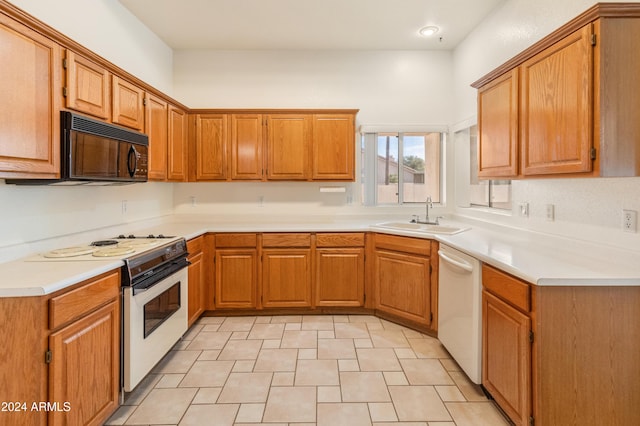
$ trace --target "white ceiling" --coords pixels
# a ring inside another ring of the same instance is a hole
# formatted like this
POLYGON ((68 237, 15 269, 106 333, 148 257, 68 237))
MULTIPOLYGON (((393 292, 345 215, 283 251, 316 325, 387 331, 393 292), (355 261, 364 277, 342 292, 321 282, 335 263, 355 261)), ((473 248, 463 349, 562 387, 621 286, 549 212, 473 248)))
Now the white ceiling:
POLYGON ((408 50, 453 49, 484 18, 497 6, 507 0, 119 0, 123 5, 173 49, 341 49, 408 50), (428 25, 437 25, 441 30, 430 39, 419 36, 417 30, 428 25))

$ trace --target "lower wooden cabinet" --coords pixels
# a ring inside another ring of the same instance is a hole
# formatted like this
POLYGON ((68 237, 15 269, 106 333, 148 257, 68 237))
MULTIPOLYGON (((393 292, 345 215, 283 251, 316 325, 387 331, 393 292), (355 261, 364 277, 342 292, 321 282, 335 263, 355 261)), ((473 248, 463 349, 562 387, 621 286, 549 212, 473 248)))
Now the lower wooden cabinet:
POLYGON ((364 233, 323 233, 316 236, 315 272, 315 305, 330 307, 364 307, 365 293, 365 251, 364 247, 365 241, 364 233))
POLYGON ((257 234, 220 234, 215 236, 215 280, 214 305, 216 309, 230 309, 234 308, 249 309, 255 309, 257 305, 258 252, 257 247, 257 234))
POLYGON ((190 263, 188 270, 188 325, 190 326, 201 316, 205 309, 205 294, 206 290, 204 287, 205 282, 204 273, 204 257, 203 250, 204 236, 187 241, 187 249, 189 254, 188 259, 190 263))
POLYGON ((311 307, 311 249, 283 249, 264 249, 262 257, 262 304, 265 308, 286 307, 311 307))
POLYGON ((376 234, 375 239, 375 304, 376 310, 428 327, 431 325, 432 312, 431 305, 431 293, 430 240, 403 237, 381 234, 376 234))

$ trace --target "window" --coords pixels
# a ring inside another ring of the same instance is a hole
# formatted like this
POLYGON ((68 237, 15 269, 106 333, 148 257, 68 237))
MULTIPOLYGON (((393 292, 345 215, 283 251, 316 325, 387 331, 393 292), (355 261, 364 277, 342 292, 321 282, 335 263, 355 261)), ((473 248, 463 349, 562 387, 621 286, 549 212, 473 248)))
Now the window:
POLYGON ((471 158, 470 165, 470 204, 476 206, 481 206, 493 208, 511 210, 511 180, 479 180, 477 175, 478 171, 477 137, 477 126, 470 127, 470 154, 471 158))
POLYGON ((362 140, 362 161, 363 203, 367 205, 422 203, 430 196, 434 202, 441 202, 441 173, 442 147, 444 139, 444 134, 439 132, 380 132, 378 133, 364 133, 362 140))

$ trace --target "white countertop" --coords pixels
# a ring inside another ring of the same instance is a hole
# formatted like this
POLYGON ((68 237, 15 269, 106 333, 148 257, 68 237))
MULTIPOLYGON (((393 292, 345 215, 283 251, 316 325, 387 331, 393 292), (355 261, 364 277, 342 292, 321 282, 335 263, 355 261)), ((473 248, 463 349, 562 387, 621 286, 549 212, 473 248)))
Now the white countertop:
MULTIPOLYGON (((577 240, 480 223, 454 222, 446 220, 442 224, 470 227, 467 231, 452 235, 434 234, 404 230, 393 230, 374 227, 385 220, 365 219, 334 220, 329 218, 318 218, 307 221, 288 221, 263 218, 246 221, 220 221, 199 217, 173 217, 153 227, 135 230, 139 234, 158 233, 181 236, 188 240, 208 232, 361 232, 370 231, 423 238, 432 238, 463 251, 480 260, 531 283, 543 286, 640 286, 640 253, 577 240)), ((122 260, 43 262, 29 262, 20 259, 0 265, 0 297, 35 296, 48 294, 122 266, 122 260)))

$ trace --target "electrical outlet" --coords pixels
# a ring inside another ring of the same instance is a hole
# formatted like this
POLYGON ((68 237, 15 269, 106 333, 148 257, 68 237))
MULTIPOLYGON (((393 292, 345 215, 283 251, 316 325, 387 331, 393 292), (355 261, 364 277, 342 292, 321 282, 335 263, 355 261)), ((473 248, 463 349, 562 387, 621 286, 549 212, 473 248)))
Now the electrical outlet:
POLYGON ((194 207, 195 207, 197 203, 196 198, 195 196, 190 196, 191 206, 194 207))
POLYGON ((637 232, 637 211, 633 210, 623 210, 623 230, 626 232, 633 232, 633 233, 637 232))
POLYGON ((262 195, 260 195, 258 199, 259 205, 260 207, 264 207, 264 196, 262 195))
POLYGON ((555 217, 555 209, 553 204, 547 204, 546 207, 546 215, 547 221, 554 221, 555 217))
POLYGON ((122 203, 121 208, 122 214, 126 214, 127 212, 127 208, 128 208, 127 204, 127 200, 122 200, 122 203))
POLYGON ((520 216, 524 217, 528 217, 529 215, 529 203, 525 202, 526 203, 520 203, 519 206, 519 210, 520 216))

